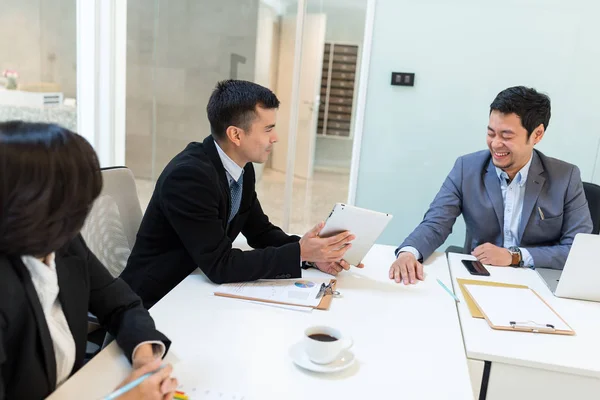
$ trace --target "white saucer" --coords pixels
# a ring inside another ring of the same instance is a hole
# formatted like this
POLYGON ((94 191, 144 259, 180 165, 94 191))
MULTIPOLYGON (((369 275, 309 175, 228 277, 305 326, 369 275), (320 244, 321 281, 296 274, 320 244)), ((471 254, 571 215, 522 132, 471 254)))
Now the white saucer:
POLYGON ((316 372, 327 373, 342 371, 354 364, 355 358, 354 354, 348 350, 342 351, 338 359, 331 363, 327 364, 317 364, 312 362, 308 357, 304 349, 302 341, 292 345, 289 351, 289 354, 295 364, 302 368, 316 372))

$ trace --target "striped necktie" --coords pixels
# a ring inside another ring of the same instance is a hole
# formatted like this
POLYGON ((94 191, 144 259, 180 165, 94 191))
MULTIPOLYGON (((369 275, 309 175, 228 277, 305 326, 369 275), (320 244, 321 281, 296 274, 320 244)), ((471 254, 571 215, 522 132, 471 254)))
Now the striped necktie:
POLYGON ((243 175, 241 175, 238 181, 231 180, 230 189, 230 201, 231 199, 230 208, 230 212, 228 220, 228 225, 235 216, 239 210, 241 202, 242 195, 243 179, 243 175))

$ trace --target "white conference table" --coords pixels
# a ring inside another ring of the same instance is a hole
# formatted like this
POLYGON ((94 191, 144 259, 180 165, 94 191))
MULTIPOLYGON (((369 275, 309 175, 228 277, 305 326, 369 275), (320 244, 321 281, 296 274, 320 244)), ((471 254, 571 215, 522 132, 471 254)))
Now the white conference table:
POLYGON ((600 303, 556 298, 535 270, 507 267, 487 267, 490 273, 489 277, 470 275, 461 262, 462 259, 475 259, 468 255, 449 253, 448 260, 455 294, 461 299, 458 308, 466 350, 473 381, 473 385, 476 389, 485 387, 487 382, 487 395, 479 398, 489 400, 506 399, 583 400, 600 398, 600 303), (575 336, 492 330, 485 320, 472 318, 455 278, 484 280, 527 285, 543 297, 576 332, 575 336), (487 379, 483 376, 487 365, 489 374, 487 379))
MULTIPOLYGON (((435 253, 426 264, 427 281, 408 287, 388 280, 388 270, 394 258, 392 246, 375 245, 365 260, 365 268, 343 272, 338 277, 338 289, 343 297, 334 298, 328 311, 301 312, 213 296, 214 287, 202 273, 193 273, 150 310, 157 325, 173 342, 168 359, 174 362, 175 374, 183 385, 244 395, 244 400, 329 398, 348 399, 474 399, 455 302, 436 282, 437 277, 451 288, 446 256, 442 253, 435 253), (349 369, 332 374, 320 374, 301 369, 294 364, 288 354, 289 348, 300 340, 306 327, 323 324, 333 326, 355 339, 352 350, 357 360, 349 369)), ((128 373, 128 364, 118 347, 112 343, 55 392, 51 399, 80 399, 83 393, 85 398, 98 399, 110 392, 128 373)), ((317 270, 303 271, 304 277, 321 277, 326 276, 317 270)))

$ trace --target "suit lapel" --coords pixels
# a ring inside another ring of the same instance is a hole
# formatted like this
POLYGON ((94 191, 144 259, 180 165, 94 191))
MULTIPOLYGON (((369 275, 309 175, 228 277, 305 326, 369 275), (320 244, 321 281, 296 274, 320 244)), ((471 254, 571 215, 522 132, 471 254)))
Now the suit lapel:
POLYGON ((244 168, 244 176, 242 196, 240 210, 247 208, 249 203, 253 200, 253 196, 255 184, 255 173, 253 165, 250 161, 244 168))
POLYGON ((501 233, 503 231, 504 217, 504 210, 502 194, 499 179, 492 161, 490 159, 484 180, 487 193, 490 200, 494 208, 497 218, 501 233))
POLYGON ((526 185, 522 211, 518 234, 518 242, 520 243, 526 226, 531 216, 534 206, 536 203, 542 188, 545 182, 545 178, 542 174, 544 169, 540 159, 536 151, 534 151, 532 156, 533 158, 528 175, 526 185))
POLYGON ((76 350, 76 354, 74 368, 77 368, 77 360, 83 360, 86 345, 85 341, 86 337, 77 333, 81 331, 82 327, 77 325, 77 321, 84 321, 83 316, 87 314, 87 302, 85 301, 88 297, 86 293, 87 289, 84 282, 79 274, 85 268, 83 260, 79 257, 73 256, 56 259, 56 266, 59 289, 59 293, 58 297, 60 301, 62 309, 75 342, 76 350), (82 306, 85 309, 81 310, 82 306))
POLYGON ((56 387, 56 362, 53 343, 42 307, 36 290, 31 279, 29 272, 19 257, 11 257, 11 262, 20 278, 23 283, 24 290, 28 299, 36 321, 36 325, 38 329, 38 333, 41 344, 41 348, 44 364, 46 371, 50 392, 54 391, 56 387))
POLYGON ((218 153, 214 139, 210 135, 204 139, 203 144, 206 154, 208 155, 216 169, 218 174, 221 188, 222 195, 227 199, 227 211, 224 217, 226 226, 229 215, 231 207, 231 201, 230 196, 229 183, 227 178, 225 169, 222 163, 218 153))

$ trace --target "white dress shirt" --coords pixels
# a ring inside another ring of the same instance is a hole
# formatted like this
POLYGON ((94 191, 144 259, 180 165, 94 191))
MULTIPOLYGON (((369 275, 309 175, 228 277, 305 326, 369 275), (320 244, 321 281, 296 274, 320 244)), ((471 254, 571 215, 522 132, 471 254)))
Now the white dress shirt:
POLYGON ((75 362, 76 350, 74 340, 63 311, 62 306, 58 297, 59 289, 55 264, 54 259, 54 252, 46 260, 47 264, 32 256, 22 256, 21 259, 28 270, 37 293, 48 327, 52 339, 56 363, 56 383, 57 387, 65 381, 70 375, 75 362))
MULTIPOLYGON (((58 296, 59 292, 58 279, 55 262, 55 254, 53 253, 45 258, 46 263, 33 256, 22 256, 21 259, 29 272, 40 302, 46 321, 53 344, 56 366, 56 387, 60 385, 69 378, 74 366, 76 354, 75 342, 67 321, 58 296)), ((163 358, 167 347, 160 341, 146 341, 137 345, 132 354, 134 359, 137 349, 144 344, 152 344, 154 356, 163 358)))
MULTIPOLYGON (((518 232, 521 221, 524 198, 527 178, 533 156, 528 162, 516 175, 512 181, 508 184, 508 174, 501 169, 495 166, 500 183, 502 193, 504 208, 504 222, 503 231, 504 247, 518 246, 518 232)), ((524 265, 534 267, 534 262, 532 257, 528 250, 524 248, 520 248, 524 265)), ((422 258, 421 253, 415 248, 411 246, 406 246, 397 251, 396 257, 402 252, 409 252, 414 255, 417 260, 422 258)))

